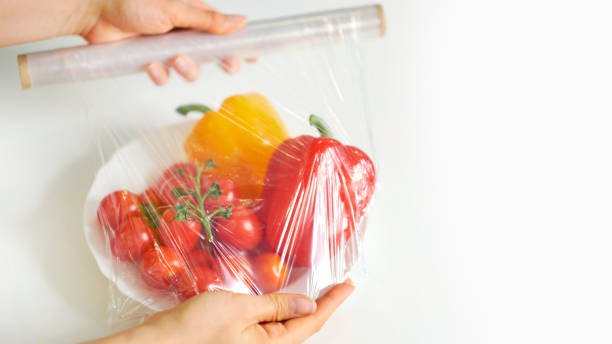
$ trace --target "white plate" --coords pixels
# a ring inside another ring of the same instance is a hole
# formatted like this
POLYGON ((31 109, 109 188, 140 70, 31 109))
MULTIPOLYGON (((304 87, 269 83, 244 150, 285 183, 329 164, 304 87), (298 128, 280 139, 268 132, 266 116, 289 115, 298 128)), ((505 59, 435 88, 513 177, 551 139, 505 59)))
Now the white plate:
MULTIPOLYGON (((114 283, 123 294, 156 311, 168 309, 178 304, 178 299, 166 291, 150 288, 140 277, 137 266, 133 263, 123 262, 113 258, 96 214, 98 206, 103 197, 116 190, 125 189, 135 193, 141 193, 158 179, 166 168, 177 162, 187 160, 182 145, 195 122, 186 121, 150 132, 118 148, 112 156, 98 171, 87 196, 84 208, 84 227, 87 243, 102 273, 114 283)), ((315 298, 323 294, 329 286, 344 280, 346 274, 331 273, 330 266, 319 266, 309 271, 297 270, 290 273, 300 277, 278 292, 302 293, 315 298)), ((246 286, 236 287, 235 292, 250 292, 246 286)), ((113 298, 112 302, 122 301, 113 298)))
POLYGON ((137 193, 142 192, 157 179, 165 168, 175 162, 185 160, 185 156, 182 143, 193 126, 194 121, 186 121, 148 133, 119 148, 112 156, 98 171, 88 193, 84 207, 84 230, 88 245, 102 273, 117 286, 122 293, 156 311, 167 309, 176 305, 178 301, 175 297, 166 292, 153 289, 146 285, 141 279, 136 264, 118 261, 111 256, 105 236, 97 219, 96 212, 101 199, 111 192, 120 189, 125 189, 137 193))

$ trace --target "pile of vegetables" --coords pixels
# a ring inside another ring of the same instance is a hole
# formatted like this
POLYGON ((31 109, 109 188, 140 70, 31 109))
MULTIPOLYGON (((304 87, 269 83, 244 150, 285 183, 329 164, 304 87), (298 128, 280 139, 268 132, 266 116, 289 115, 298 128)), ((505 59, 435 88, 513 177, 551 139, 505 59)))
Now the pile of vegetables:
POLYGON ((108 239, 111 254, 116 259, 137 266, 142 279, 149 287, 174 293, 182 300, 205 291, 218 289, 239 290, 259 294, 277 291, 320 264, 331 264, 341 260, 356 233, 374 191, 375 171, 373 163, 363 151, 333 139, 325 123, 316 116, 310 116, 310 122, 320 133, 319 137, 304 135, 291 138, 274 107, 261 94, 247 94, 229 97, 216 112, 201 105, 189 105, 178 108, 179 112, 199 111, 204 113, 183 144, 190 161, 178 162, 165 169, 159 178, 140 195, 127 190, 117 190, 104 197, 98 207, 98 220, 108 239))

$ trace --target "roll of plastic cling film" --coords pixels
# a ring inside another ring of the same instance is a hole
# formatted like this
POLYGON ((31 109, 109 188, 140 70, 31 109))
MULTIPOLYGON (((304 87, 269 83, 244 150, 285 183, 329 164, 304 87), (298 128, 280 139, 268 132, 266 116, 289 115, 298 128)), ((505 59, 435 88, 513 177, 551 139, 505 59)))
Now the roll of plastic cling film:
POLYGON ((185 54, 202 63, 213 61, 232 56, 245 57, 261 55, 273 51, 350 40, 358 40, 383 35, 385 31, 385 20, 382 5, 371 5, 267 20, 251 21, 245 29, 232 35, 220 36, 189 30, 175 31, 162 35, 148 36, 102 44, 73 47, 18 56, 19 70, 23 89, 50 84, 106 78, 144 71, 146 65, 152 61, 166 61, 178 54, 185 54))

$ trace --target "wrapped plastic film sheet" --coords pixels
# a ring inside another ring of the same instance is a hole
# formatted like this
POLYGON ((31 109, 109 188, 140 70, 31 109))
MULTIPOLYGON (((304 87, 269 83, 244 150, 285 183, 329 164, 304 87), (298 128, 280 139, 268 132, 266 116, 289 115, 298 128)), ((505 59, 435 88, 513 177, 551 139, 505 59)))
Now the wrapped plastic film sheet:
POLYGON ((368 125, 369 111, 361 73, 363 66, 360 37, 344 37, 342 43, 270 55, 237 75, 195 82, 198 96, 187 103, 169 102, 159 114, 130 112, 131 124, 108 116, 99 116, 99 145, 102 162, 88 194, 84 208, 84 228, 88 244, 102 272, 111 282, 110 316, 112 322, 144 317, 154 311, 168 309, 199 293, 220 290, 252 294, 280 292, 301 293, 316 299, 334 285, 364 271, 363 247, 367 218, 377 182, 368 125), (156 117, 173 118, 170 124, 156 125, 156 117))
POLYGON ((215 61, 232 56, 251 57, 282 49, 289 49, 351 39, 362 39, 384 34, 385 28, 384 14, 381 5, 367 6, 252 22, 243 31, 227 36, 217 36, 190 30, 175 31, 164 35, 143 37, 116 42, 89 46, 74 47, 17 56, 22 86, 25 89, 49 84, 105 78, 144 71, 146 65, 152 61, 165 61, 180 53, 188 55, 201 63, 215 61))

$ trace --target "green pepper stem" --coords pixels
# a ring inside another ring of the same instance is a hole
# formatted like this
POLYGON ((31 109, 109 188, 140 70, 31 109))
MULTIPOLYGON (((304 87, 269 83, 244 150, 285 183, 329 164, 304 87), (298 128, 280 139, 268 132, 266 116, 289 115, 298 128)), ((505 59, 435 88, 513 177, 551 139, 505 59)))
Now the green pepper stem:
POLYGON ((322 118, 317 116, 313 114, 311 114, 309 118, 309 124, 316 128, 319 132, 321 137, 333 137, 333 135, 328 125, 322 118))
POLYGON ((179 114, 186 116, 188 113, 193 111, 200 112, 204 114, 209 111, 211 111, 212 110, 208 107, 202 104, 188 104, 177 107, 176 110, 179 114))

